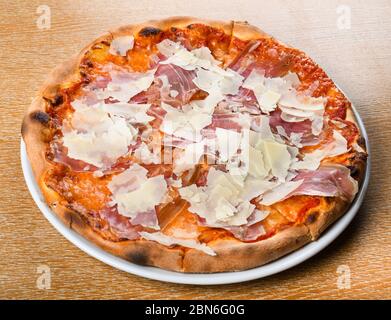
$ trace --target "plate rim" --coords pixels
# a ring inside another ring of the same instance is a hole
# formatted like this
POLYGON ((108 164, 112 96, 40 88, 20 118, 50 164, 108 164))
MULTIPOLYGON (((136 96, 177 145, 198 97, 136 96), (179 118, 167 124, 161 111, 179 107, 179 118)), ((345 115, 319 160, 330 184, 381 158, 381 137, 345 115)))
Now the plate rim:
POLYGON ((44 200, 41 192, 33 175, 23 139, 21 138, 20 152, 23 175, 29 191, 34 201, 42 213, 55 229, 71 243, 90 256, 112 267, 131 274, 154 280, 172 283, 195 285, 213 285, 230 284, 244 282, 262 278, 287 270, 309 259, 321 251, 337 238, 347 227, 356 215, 362 203, 367 190, 370 177, 371 163, 371 157, 370 146, 367 133, 362 120, 354 106, 351 106, 362 135, 366 142, 366 147, 368 156, 367 159, 365 176, 358 193, 347 212, 329 227, 319 238, 288 254, 264 265, 243 271, 199 274, 197 273, 184 273, 166 270, 155 267, 143 266, 135 264, 114 255, 106 251, 89 241, 73 230, 66 226, 54 212, 49 207, 44 200))

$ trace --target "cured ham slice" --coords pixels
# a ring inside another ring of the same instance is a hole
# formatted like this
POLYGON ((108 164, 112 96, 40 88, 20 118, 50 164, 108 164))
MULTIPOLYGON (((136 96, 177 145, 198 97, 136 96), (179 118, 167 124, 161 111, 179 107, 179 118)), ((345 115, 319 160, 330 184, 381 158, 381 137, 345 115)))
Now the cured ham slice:
POLYGON ((260 222, 268 216, 269 212, 267 211, 263 211, 255 210, 248 219, 248 223, 246 225, 234 227, 229 227, 223 228, 229 231, 238 239, 245 241, 253 241, 266 234, 266 232, 263 226, 260 222))
POLYGON ((105 208, 99 212, 100 218, 107 222, 112 232, 118 236, 118 237, 130 240, 138 239, 140 237, 137 231, 138 228, 130 222, 130 219, 119 214, 116 208, 105 208))
POLYGON ((248 45, 232 60, 228 67, 244 75, 243 73, 247 73, 247 75, 250 73, 252 68, 249 67, 252 65, 253 60, 248 58, 249 54, 255 50, 257 49, 261 42, 258 40, 252 40, 254 41, 249 41, 248 45))
POLYGON ((278 131, 277 127, 282 127, 287 135, 291 135, 292 133, 301 134, 301 138, 300 141, 301 145, 306 146, 315 145, 319 144, 322 140, 322 134, 318 136, 313 135, 312 130, 312 123, 309 119, 302 121, 294 122, 290 122, 284 121, 281 117, 281 111, 277 109, 271 113, 269 121, 271 127, 276 131, 278 131))
POLYGON ((134 225, 141 225, 147 227, 153 227, 158 229, 159 228, 158 221, 155 209, 144 212, 137 213, 135 217, 131 219, 131 223, 134 225))
POLYGON ((353 199, 358 190, 358 182, 350 176, 350 170, 344 166, 336 164, 331 164, 329 165, 323 165, 315 171, 309 171, 307 170, 299 171, 298 175, 294 178, 294 181, 304 180, 302 184, 293 192, 288 196, 299 195, 307 195, 331 197, 341 197, 349 201, 353 199))
POLYGON ((161 101, 162 101, 175 107, 179 107, 186 104, 190 101, 192 96, 199 90, 192 80, 196 77, 194 71, 190 71, 182 69, 182 68, 172 64, 161 64, 158 68, 155 74, 156 77, 160 79, 161 83, 161 101))
POLYGON ((249 126, 249 119, 244 116, 240 114, 234 113, 227 114, 213 114, 212 119, 212 123, 208 126, 202 130, 202 136, 209 138, 214 138, 215 134, 216 128, 220 128, 240 132, 244 126, 245 127, 249 126))
POLYGON ((224 111, 224 109, 233 112, 237 111, 244 112, 251 114, 259 115, 261 112, 258 106, 256 98, 252 90, 245 88, 241 87, 236 95, 228 95, 225 99, 224 103, 220 103, 218 110, 224 111))
POLYGON ((130 103, 135 103, 144 104, 149 103, 153 104, 158 102, 160 97, 160 90, 158 85, 154 83, 148 88, 148 89, 138 94, 131 98, 130 103))
POLYGON ((234 236, 236 238, 243 241, 253 241, 266 234, 266 232, 262 224, 261 223, 257 223, 257 224, 242 226, 241 227, 227 228, 227 230, 231 232, 234 236))

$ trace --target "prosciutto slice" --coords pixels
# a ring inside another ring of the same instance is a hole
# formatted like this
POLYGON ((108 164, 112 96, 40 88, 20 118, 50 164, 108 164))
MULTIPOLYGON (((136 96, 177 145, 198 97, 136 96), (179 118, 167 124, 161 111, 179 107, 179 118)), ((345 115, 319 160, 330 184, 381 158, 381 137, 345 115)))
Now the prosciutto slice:
POLYGON ((277 109, 271 113, 269 122, 271 127, 277 131, 277 127, 280 126, 285 130, 286 134, 290 135, 293 133, 302 134, 301 139, 301 143, 303 146, 307 146, 319 144, 322 140, 322 135, 316 136, 312 134, 312 124, 310 120, 306 120, 298 122, 290 122, 284 121, 281 117, 281 111, 277 109))
POLYGON ((147 227, 152 227, 159 230, 159 226, 157 216, 155 209, 146 212, 142 212, 138 213, 135 217, 131 219, 131 223, 134 225, 141 225, 147 227))
POLYGON ((249 54, 258 48, 261 43, 259 40, 251 40, 247 45, 231 62, 228 67, 231 69, 240 73, 243 75, 242 73, 248 72, 247 75, 250 73, 249 69, 251 69, 252 61, 252 59, 249 59, 249 54))
POLYGON ((224 228, 229 231, 238 239, 244 241, 253 241, 266 234, 266 232, 263 226, 260 222, 266 218, 269 213, 268 211, 263 211, 255 210, 248 219, 248 223, 246 225, 234 227, 228 227, 224 228))
POLYGON ((241 118, 239 114, 231 113, 227 114, 213 114, 212 118, 212 122, 209 126, 205 127, 202 131, 202 135, 207 138, 214 138, 215 134, 216 128, 221 128, 235 131, 240 132, 243 127, 244 123, 243 122, 243 118, 241 118))
POLYGON ((299 195, 309 195, 318 196, 337 197, 341 197, 349 201, 353 199, 358 190, 358 182, 350 176, 350 171, 347 167, 337 164, 321 165, 317 170, 313 171, 304 170, 300 171, 293 181, 304 180, 302 184, 288 196, 299 195))
POLYGON ((235 111, 237 110, 241 112, 246 112, 252 114, 258 115, 261 113, 258 105, 257 100, 252 90, 245 88, 241 87, 236 95, 228 95, 225 99, 224 103, 220 103, 219 108, 221 110, 223 106, 230 111, 235 111))
POLYGON ((185 70, 177 66, 170 64, 163 64, 158 67, 154 77, 160 78, 161 82, 161 101, 171 105, 177 108, 188 103, 195 92, 199 90, 192 80, 195 78, 195 73, 192 71, 185 70))
POLYGON ((256 224, 243 226, 230 228, 228 229, 234 236, 236 238, 242 241, 253 241, 266 234, 266 232, 262 224, 258 223, 256 224))
POLYGON ((99 215, 103 220, 108 222, 109 225, 112 232, 121 238, 132 240, 137 239, 140 237, 138 233, 137 229, 130 221, 130 219, 119 214, 116 208, 106 208, 100 211, 99 215))
POLYGON ((131 98, 130 103, 137 103, 142 104, 151 103, 151 104, 155 103, 159 101, 160 95, 159 86, 154 83, 148 88, 148 89, 138 94, 131 98))

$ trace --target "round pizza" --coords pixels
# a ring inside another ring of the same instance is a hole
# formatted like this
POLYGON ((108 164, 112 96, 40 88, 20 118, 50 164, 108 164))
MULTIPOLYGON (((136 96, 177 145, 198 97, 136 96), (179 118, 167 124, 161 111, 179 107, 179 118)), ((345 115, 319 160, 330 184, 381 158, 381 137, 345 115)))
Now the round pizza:
POLYGON ((55 69, 32 103, 23 121, 22 132, 30 162, 37 182, 49 206, 68 226, 105 250, 134 263, 183 272, 208 273, 249 269, 274 260, 316 239, 331 224, 346 212, 355 197, 365 172, 367 155, 365 141, 361 134, 348 99, 319 66, 303 52, 284 44, 245 22, 206 21, 187 17, 175 18, 122 27, 105 34, 88 45, 75 57, 55 69))

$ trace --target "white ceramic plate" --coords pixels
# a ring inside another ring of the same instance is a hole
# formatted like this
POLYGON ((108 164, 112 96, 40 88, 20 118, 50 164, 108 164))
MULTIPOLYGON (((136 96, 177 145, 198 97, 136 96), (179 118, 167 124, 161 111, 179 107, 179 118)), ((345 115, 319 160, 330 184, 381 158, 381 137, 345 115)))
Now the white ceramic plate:
MULTIPOLYGON (((67 227, 47 205, 34 178, 26 152, 25 144, 22 139, 21 144, 21 160, 24 176, 29 190, 34 200, 44 215, 55 228, 67 239, 76 246, 91 256, 111 266, 129 273, 156 280, 177 283, 203 285, 211 285, 235 283, 247 281, 264 277, 286 270, 308 259, 322 250, 341 234, 343 230, 347 227, 357 213, 362 202, 368 185, 370 170, 370 155, 368 158, 365 177, 362 185, 357 195, 348 212, 336 222, 316 241, 312 242, 297 250, 275 261, 259 267, 244 271, 207 274, 186 274, 170 271, 168 271, 153 267, 147 267, 134 264, 113 255, 103 250, 87 240, 73 230, 67 227)), ((366 139, 368 154, 370 154, 367 134, 361 119, 355 109, 353 109, 363 137, 366 139)))

